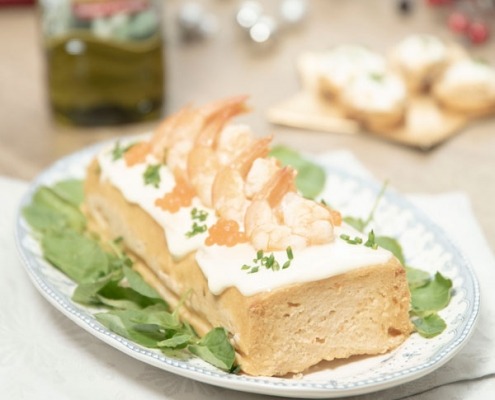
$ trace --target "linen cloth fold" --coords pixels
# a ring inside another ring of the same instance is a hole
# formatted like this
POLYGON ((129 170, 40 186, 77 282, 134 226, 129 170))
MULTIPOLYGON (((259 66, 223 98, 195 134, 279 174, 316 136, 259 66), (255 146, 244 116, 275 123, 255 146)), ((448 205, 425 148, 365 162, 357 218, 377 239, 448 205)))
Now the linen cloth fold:
MULTIPOLYGON (((0 350, 0 390, 2 398, 21 399, 125 399, 228 399, 255 400, 279 398, 248 393, 235 392, 186 379, 140 362, 112 348, 80 328, 45 301, 30 282, 17 255, 14 239, 14 227, 18 204, 27 187, 27 183, 0 176, 0 350)), ((454 399, 491 399, 495 390, 495 293, 495 260, 472 212, 469 200, 465 194, 459 192, 440 195, 409 195, 409 199, 446 231, 473 265, 481 287, 481 309, 478 323, 473 335, 462 351, 442 367, 422 378, 384 391, 350 398, 358 400, 384 400, 407 399, 413 400, 454 399)), ((347 151, 338 151, 318 157, 326 163, 344 167, 352 174, 370 177, 370 173, 347 151)))

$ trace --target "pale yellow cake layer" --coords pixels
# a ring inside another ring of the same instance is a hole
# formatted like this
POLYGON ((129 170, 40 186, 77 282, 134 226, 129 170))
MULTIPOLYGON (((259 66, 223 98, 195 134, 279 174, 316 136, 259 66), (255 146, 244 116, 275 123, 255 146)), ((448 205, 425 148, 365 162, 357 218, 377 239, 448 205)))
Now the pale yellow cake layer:
POLYGON ((160 293, 174 307, 183 294, 190 291, 182 311, 182 317, 188 320, 201 336, 213 327, 222 326, 229 331, 237 353, 237 360, 244 372, 253 375, 276 376, 302 372, 321 361, 363 354, 380 354, 395 348, 407 338, 412 330, 408 312, 410 297, 404 269, 393 256, 387 264, 368 266, 322 280, 292 285, 251 296, 245 296, 232 286, 217 296, 209 291, 207 280, 191 254, 181 260, 174 260, 168 250, 163 228, 138 206, 130 203, 111 184, 100 180, 98 164, 94 162, 90 167, 85 185, 85 210, 89 217, 92 229, 107 237, 122 237, 126 247, 138 260, 136 268, 160 293))

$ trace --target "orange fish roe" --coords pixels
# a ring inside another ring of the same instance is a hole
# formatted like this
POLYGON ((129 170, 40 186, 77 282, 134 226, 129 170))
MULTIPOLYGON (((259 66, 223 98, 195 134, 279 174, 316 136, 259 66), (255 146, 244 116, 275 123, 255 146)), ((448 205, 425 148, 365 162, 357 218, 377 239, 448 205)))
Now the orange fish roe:
POLYGON ((127 166, 130 167, 145 161, 146 157, 151 151, 151 146, 149 142, 141 142, 134 145, 128 150, 125 152, 124 157, 127 166))
POLYGON ((232 247, 237 244, 247 242, 247 237, 245 233, 239 231, 239 225, 236 221, 220 218, 215 224, 210 227, 208 231, 209 235, 206 239, 205 244, 209 246, 216 244, 220 245, 224 245, 228 247, 232 247))
POLYGON ((160 198, 155 201, 155 205, 161 208, 166 211, 173 213, 177 212, 182 207, 186 207, 192 205, 192 200, 195 196, 195 191, 188 183, 185 179, 181 177, 176 177, 176 184, 174 188, 171 192, 165 194, 164 197, 160 198))

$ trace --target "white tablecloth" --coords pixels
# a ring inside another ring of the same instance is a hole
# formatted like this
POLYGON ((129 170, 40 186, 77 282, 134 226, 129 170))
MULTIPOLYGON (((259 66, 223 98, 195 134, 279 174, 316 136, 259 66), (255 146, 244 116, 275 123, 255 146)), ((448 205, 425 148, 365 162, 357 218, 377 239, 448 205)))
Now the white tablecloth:
MULTIPOLYGON (((5 399, 133 399, 241 399, 257 400, 271 397, 230 391, 176 376, 136 360, 107 345, 80 328, 51 306, 31 284, 17 256, 13 235, 15 216, 19 201, 28 186, 25 182, 0 177, 0 398, 5 399)), ((469 200, 463 193, 449 193, 442 195, 410 195, 410 199, 420 207, 450 235, 471 261, 480 282, 482 298, 480 318, 475 332, 466 347, 448 363, 434 372, 418 380, 381 392, 355 397, 355 399, 403 399, 426 400, 449 399, 481 400, 495 397, 495 260, 472 213, 469 200)), ((331 157, 339 166, 346 165, 356 174, 369 173, 347 152, 336 152, 331 157)))

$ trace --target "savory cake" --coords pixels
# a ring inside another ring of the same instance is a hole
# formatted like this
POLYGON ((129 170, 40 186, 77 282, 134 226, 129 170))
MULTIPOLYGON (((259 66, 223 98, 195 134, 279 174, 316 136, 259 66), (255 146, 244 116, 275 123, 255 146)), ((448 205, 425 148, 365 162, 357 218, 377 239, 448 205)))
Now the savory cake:
POLYGON ((445 43, 440 39, 434 36, 426 34, 417 34, 408 36, 398 43, 393 50, 390 57, 391 63, 396 68, 404 79, 409 90, 414 93, 420 92, 428 89, 431 84, 435 80, 450 61, 452 56, 451 51, 445 43))
POLYGON ((187 107, 166 119, 157 129, 154 135, 133 143, 120 143, 100 153, 89 167, 85 184, 85 209, 94 230, 107 237, 122 237, 126 248, 137 259, 136 268, 173 307, 184 297, 181 314, 202 336, 213 327, 222 326, 229 332, 242 372, 253 375, 276 376, 302 372, 321 361, 358 355, 383 353, 400 345, 410 335, 409 306, 410 296, 403 266, 387 250, 364 245, 366 238, 342 222, 338 212, 320 203, 303 198, 294 187, 295 172, 268 157, 270 138, 256 138, 246 125, 227 125, 231 117, 245 110, 245 97, 236 97, 197 108, 187 107), (358 238, 363 244, 352 244, 344 238, 358 238))
POLYGON ((381 73, 362 74, 356 77, 344 88, 341 97, 341 102, 347 115, 361 122, 367 128, 373 131, 381 131, 393 128, 403 123, 408 99, 407 89, 402 79, 394 73, 390 71, 385 71, 381 73))
POLYGON ((470 115, 483 115, 495 112, 495 68, 488 64, 482 61, 469 58, 464 58, 456 61, 449 65, 440 78, 435 84, 433 88, 433 93, 436 99, 440 104, 449 109, 470 115))
POLYGON ((321 90, 325 96, 339 98, 343 91, 352 80, 358 76, 372 74, 381 74, 387 70, 386 61, 381 55, 376 53, 364 46, 351 44, 337 46, 320 55, 317 61, 318 65, 318 72, 321 90))

